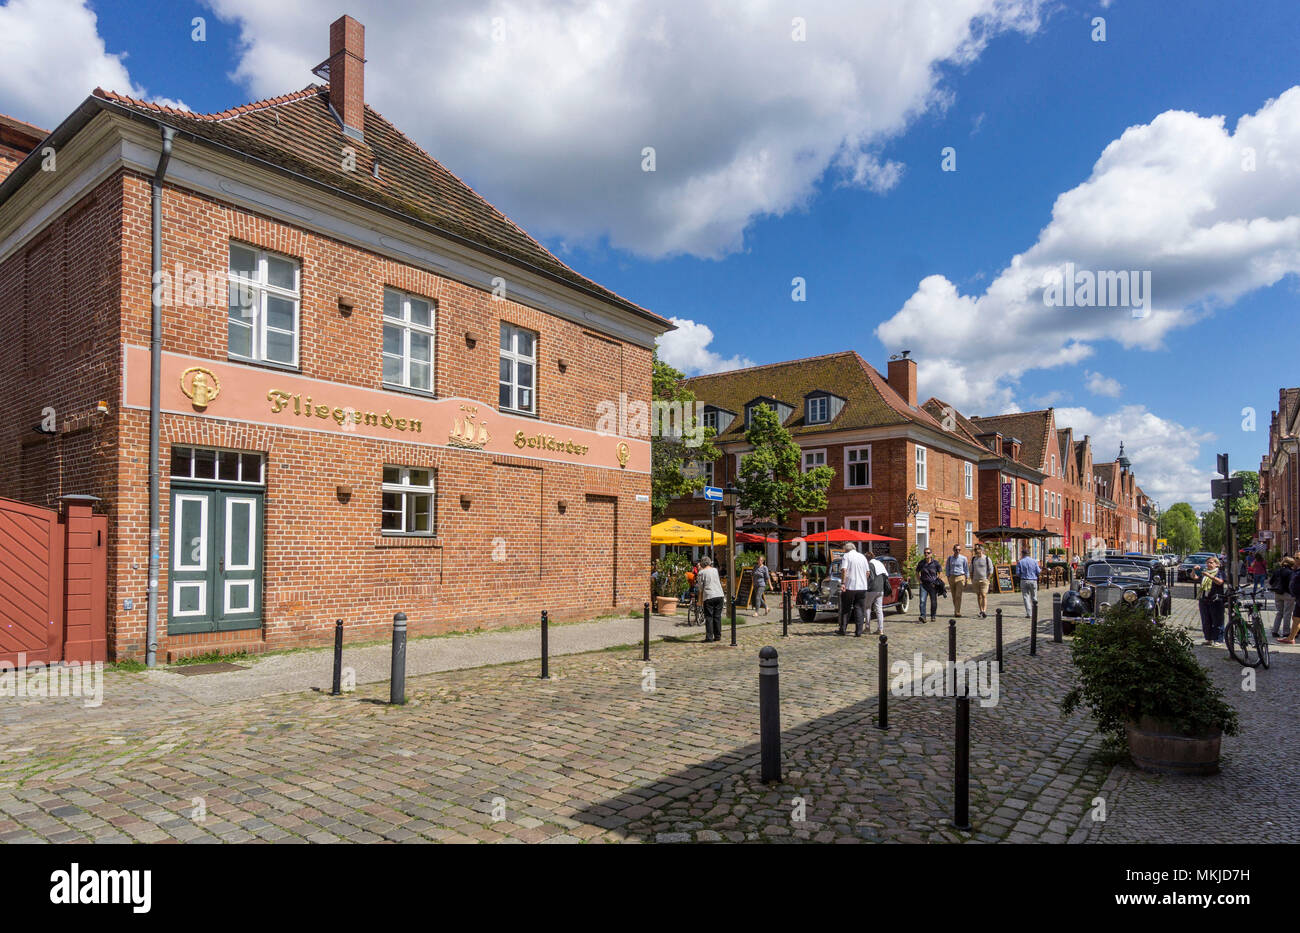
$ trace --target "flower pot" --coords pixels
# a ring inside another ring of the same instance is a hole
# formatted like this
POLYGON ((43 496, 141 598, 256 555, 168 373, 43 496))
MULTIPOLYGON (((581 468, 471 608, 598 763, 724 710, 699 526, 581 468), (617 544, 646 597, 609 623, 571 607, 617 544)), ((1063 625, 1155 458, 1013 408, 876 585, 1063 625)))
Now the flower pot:
POLYGON ((659 596, 656 600, 656 614, 668 615, 675 614, 678 603, 678 598, 659 596))
POLYGON ((1210 775, 1219 773, 1221 730, 1216 729, 1199 735, 1190 735, 1177 729, 1173 724, 1144 715, 1137 723, 1126 723, 1126 731, 1130 754, 1135 765, 1142 770, 1169 774, 1210 775))

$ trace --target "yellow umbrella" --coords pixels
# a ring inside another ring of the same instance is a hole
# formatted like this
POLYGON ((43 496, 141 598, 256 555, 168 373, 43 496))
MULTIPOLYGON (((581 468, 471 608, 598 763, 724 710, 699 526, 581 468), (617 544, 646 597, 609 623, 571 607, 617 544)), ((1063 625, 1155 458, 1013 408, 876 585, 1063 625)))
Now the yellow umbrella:
POLYGON ((711 534, 709 529, 689 524, 673 519, 668 519, 651 527, 651 545, 660 545, 708 546, 711 542, 718 545, 724 545, 728 542, 726 535, 715 532, 711 534))

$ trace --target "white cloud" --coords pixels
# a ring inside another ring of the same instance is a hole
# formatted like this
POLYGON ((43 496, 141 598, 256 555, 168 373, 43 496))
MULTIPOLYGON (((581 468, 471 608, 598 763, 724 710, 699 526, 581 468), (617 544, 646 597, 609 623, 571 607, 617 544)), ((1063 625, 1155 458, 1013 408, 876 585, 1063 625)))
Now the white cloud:
POLYGON ((948 391, 954 404, 961 400, 979 410, 1010 403, 1022 375, 1027 371, 1079 364, 1093 355, 1098 344, 1111 341, 1126 349, 1158 350, 1168 332, 1193 323, 1248 292, 1300 273, 1300 89, 1297 85, 1240 120, 1230 133, 1224 119, 1177 111, 1163 112, 1148 124, 1131 127, 1104 149, 1087 181, 1057 197, 1050 221, 1027 251, 1014 257, 981 294, 964 294, 943 275, 927 276, 901 308, 875 330, 887 349, 907 347, 918 357, 924 392, 948 391), (1137 318, 1127 309, 1047 306, 1042 295, 1049 276, 1068 263, 1080 270, 1151 272, 1153 299, 1146 317, 1137 318), (993 328, 1014 339, 988 340, 993 328))
POLYGON ((1088 391, 1095 395, 1113 398, 1119 398, 1123 392, 1123 386, 1115 379, 1093 371, 1085 371, 1085 384, 1088 391))
POLYGON ((1199 511, 1210 508, 1209 483, 1215 474, 1198 469, 1194 464, 1198 460, 1201 446, 1214 440, 1214 435, 1156 415, 1143 405, 1124 405, 1110 414, 1099 414, 1082 407, 1056 409, 1057 425, 1072 427, 1076 440, 1090 434, 1094 462, 1107 462, 1117 458, 1120 442, 1124 443, 1126 456, 1131 460, 1138 485, 1164 509, 1178 501, 1188 501, 1199 511))
MULTIPOLYGON (((475 0, 451 0, 419 5, 354 2, 348 8, 366 27, 366 93, 368 101, 532 232, 580 244, 603 243, 653 257, 682 253, 715 258, 744 248, 744 231, 756 218, 802 209, 824 179, 886 192, 899 183, 904 167, 880 151, 922 114, 948 106, 953 97, 942 81, 942 65, 967 65, 979 56, 991 36, 1011 30, 1031 34, 1038 28, 1041 0, 910 0, 904 3, 806 0, 792 7, 774 0, 725 3, 718 0, 569 0, 503 0, 486 6, 475 0), (643 148, 655 148, 656 171, 642 172, 643 148), (792 41, 794 16, 806 23, 806 41, 792 41)), ((326 57, 326 25, 339 14, 333 0, 212 0, 219 17, 239 23, 243 48, 233 74, 256 97, 278 94, 311 81, 308 69, 326 57)))
POLYGON ((752 360, 738 355, 726 358, 708 348, 716 335, 707 325, 686 319, 670 318, 677 330, 666 333, 657 340, 658 358, 688 375, 719 372, 749 367, 755 365, 752 360))
MULTIPOLYGON (((0 112, 51 131, 98 86, 149 100, 149 94, 131 80, 122 54, 110 54, 98 32, 98 19, 87 3, 76 0, 13 0, 0 8, 0 84, 0 112)), ((172 106, 185 107, 179 100, 159 100, 172 106)))

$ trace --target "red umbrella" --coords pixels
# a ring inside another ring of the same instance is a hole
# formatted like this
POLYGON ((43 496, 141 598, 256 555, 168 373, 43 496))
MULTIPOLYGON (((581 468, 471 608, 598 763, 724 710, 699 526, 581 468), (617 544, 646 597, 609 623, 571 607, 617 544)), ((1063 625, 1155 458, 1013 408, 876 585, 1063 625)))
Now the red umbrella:
POLYGON ((753 543, 757 544, 772 543, 777 543, 777 539, 773 537, 766 537, 761 535, 737 531, 735 536, 738 543, 753 543))
POLYGON ((803 541, 811 543, 857 541, 865 542, 880 541, 900 541, 901 539, 870 533, 840 528, 805 536, 803 541))

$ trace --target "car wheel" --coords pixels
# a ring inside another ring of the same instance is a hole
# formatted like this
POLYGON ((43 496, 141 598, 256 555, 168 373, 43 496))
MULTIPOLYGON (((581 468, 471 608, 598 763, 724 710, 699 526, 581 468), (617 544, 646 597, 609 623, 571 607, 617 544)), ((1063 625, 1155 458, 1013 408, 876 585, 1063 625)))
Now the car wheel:
POLYGON ((799 607, 799 615, 800 621, 807 623, 814 622, 817 614, 815 609, 804 607, 799 607))
POLYGON ((896 613, 901 615, 908 611, 910 604, 910 592, 905 588, 901 590, 895 609, 896 613))

